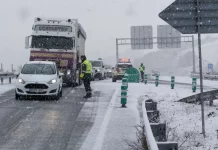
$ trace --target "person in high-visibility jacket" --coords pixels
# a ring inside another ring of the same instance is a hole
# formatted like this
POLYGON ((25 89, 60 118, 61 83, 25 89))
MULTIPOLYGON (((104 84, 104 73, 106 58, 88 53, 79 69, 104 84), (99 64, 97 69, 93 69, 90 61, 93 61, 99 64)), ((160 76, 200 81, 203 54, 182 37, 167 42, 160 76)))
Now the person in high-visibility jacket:
POLYGON ((142 78, 141 82, 145 81, 144 80, 144 74, 145 68, 142 62, 141 65, 139 68, 139 70, 141 74, 141 80, 142 78))
POLYGON ((85 94, 84 98, 88 98, 92 97, 91 86, 90 87, 91 81, 91 76, 92 64, 87 60, 85 55, 82 55, 81 58, 82 61, 81 70, 80 78, 84 79, 83 80, 84 85, 86 92, 86 96, 85 94))

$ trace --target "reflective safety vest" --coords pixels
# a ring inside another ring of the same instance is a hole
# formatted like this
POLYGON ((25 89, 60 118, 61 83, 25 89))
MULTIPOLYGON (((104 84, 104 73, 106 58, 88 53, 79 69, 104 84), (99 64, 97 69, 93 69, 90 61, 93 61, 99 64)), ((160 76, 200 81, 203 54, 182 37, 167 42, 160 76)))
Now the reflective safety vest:
MULTIPOLYGON (((81 64, 84 65, 82 64, 86 65, 86 70, 84 71, 83 69, 82 72, 80 75, 81 78, 83 78, 85 73, 90 73, 91 75, 92 65, 88 60, 86 60, 81 64)), ((82 68, 81 67, 81 69, 82 69, 82 68)))
POLYGON ((140 66, 140 69, 139 67, 140 72, 144 72, 145 67, 144 66, 140 66))

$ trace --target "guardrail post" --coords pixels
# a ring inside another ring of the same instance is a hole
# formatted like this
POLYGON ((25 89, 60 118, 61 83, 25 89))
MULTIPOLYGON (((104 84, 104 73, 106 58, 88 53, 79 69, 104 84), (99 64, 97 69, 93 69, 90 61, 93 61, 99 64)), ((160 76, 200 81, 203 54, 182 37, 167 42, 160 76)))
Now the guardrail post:
POLYGON ((171 89, 174 89, 175 83, 175 76, 171 76, 171 89))
POLYGON ((145 101, 145 106, 147 111, 152 111, 157 110, 157 102, 149 101, 145 101))
POLYGON ((5 79, 1 78, 1 84, 3 84, 3 80, 5 79))
POLYGON ((126 107, 127 99, 127 86, 125 85, 121 85, 121 101, 122 107, 126 107))
POLYGON ((147 74, 144 74, 144 83, 147 84, 148 76, 147 74))
POLYGON ((9 77, 9 84, 11 84, 11 77, 9 77))
POLYGON ((155 83, 156 87, 158 87, 159 81, 159 76, 156 76, 155 83))
POLYGON ((178 150, 178 143, 174 142, 157 142, 157 143, 159 150, 178 150))
POLYGON ((151 128, 154 136, 156 140, 156 141, 161 142, 166 142, 167 141, 166 134, 166 123, 151 123, 150 126, 151 124, 151 128))
POLYGON ((158 110, 154 110, 152 111, 147 111, 147 115, 150 123, 158 123, 159 121, 159 115, 160 117, 159 112, 158 110))
POLYGON ((192 78, 192 88, 193 92, 196 92, 197 79, 198 78, 192 78))

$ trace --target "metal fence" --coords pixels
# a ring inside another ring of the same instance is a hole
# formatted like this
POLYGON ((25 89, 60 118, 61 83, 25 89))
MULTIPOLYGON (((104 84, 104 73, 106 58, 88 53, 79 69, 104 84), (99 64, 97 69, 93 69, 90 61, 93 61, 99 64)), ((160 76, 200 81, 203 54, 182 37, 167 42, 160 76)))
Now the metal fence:
MULTIPOLYGON (((218 80, 218 74, 214 73, 215 74, 210 73, 212 74, 206 73, 203 74, 203 79, 210 80, 218 80)), ((190 75, 191 77, 200 78, 200 74, 196 73, 193 73, 190 75)))
MULTIPOLYGON (((210 106, 214 105, 213 104, 213 100, 214 100, 218 99, 218 89, 210 91, 208 91, 203 93, 202 98, 204 101, 210 101, 210 106)), ((179 100, 179 102, 191 103, 195 103, 200 102, 200 92, 199 94, 193 95, 179 100)))
POLYGON ((10 85, 11 83, 13 78, 15 78, 15 74, 10 72, 0 72, 0 78, 1 84, 5 84, 4 83, 7 79, 10 85))
POLYGON ((167 141, 166 132, 166 123, 160 123, 159 114, 160 114, 158 110, 157 109, 157 103, 150 99, 150 100, 143 101, 143 102, 142 108, 143 112, 144 128, 148 150, 178 150, 178 144, 177 142, 173 142, 167 141))

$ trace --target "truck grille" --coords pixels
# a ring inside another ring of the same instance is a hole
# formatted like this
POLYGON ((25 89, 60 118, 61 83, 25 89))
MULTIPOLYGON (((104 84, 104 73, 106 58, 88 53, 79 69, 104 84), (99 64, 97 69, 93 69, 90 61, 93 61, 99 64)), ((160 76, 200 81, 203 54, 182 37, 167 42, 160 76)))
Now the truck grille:
POLYGON ((44 84, 28 84, 24 87, 26 88, 31 89, 48 89, 48 86, 44 84))

